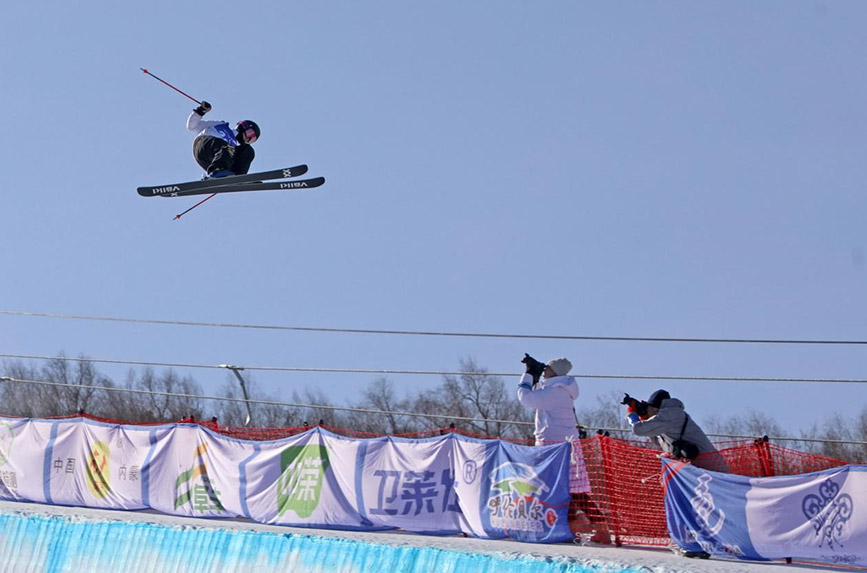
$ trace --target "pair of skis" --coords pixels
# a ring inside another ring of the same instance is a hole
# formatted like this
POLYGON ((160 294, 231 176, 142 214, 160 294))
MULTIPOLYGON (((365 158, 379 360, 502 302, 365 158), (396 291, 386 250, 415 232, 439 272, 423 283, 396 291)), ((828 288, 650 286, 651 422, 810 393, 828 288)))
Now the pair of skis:
POLYGON ((302 164, 297 166, 252 174, 230 176, 221 178, 207 179, 200 181, 179 183, 166 185, 137 188, 138 194, 145 197, 180 197, 209 194, 208 197, 175 217, 177 219, 196 207, 218 194, 224 193, 250 191, 307 189, 322 186, 325 181, 324 177, 286 181, 279 181, 300 176, 307 172, 308 167, 302 164))

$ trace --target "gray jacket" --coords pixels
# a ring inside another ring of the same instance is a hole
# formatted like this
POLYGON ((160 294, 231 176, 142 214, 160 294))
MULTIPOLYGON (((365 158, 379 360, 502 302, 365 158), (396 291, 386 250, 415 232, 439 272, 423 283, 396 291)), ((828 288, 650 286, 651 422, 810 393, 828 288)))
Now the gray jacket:
POLYGON ((728 467, 724 460, 703 431, 690 416, 684 428, 687 415, 682 402, 674 397, 662 401, 658 413, 644 421, 640 421, 633 424, 632 429, 635 435, 655 438, 664 451, 671 452, 673 442, 681 438, 698 446, 699 456, 692 462, 698 467, 710 470, 728 472, 728 467))

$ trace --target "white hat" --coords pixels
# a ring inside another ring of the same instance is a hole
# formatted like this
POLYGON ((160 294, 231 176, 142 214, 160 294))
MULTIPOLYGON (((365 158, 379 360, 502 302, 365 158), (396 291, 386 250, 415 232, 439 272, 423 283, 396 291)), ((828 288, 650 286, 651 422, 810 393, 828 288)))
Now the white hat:
POLYGON ((547 366, 551 368, 557 376, 564 376, 568 374, 572 367, 571 363, 568 359, 564 358, 558 358, 552 360, 547 363, 547 366))

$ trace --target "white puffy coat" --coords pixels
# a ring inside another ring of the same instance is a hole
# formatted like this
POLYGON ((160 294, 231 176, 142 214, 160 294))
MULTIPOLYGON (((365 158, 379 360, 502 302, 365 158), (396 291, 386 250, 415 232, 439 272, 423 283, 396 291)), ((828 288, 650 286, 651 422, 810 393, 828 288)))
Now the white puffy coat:
POLYGON ((579 388, 574 377, 570 376, 558 376, 550 378, 542 378, 536 388, 532 389, 532 375, 525 373, 520 379, 516 397, 523 405, 536 409, 534 433, 537 445, 551 444, 579 438, 575 413, 572 404, 579 394, 579 388))

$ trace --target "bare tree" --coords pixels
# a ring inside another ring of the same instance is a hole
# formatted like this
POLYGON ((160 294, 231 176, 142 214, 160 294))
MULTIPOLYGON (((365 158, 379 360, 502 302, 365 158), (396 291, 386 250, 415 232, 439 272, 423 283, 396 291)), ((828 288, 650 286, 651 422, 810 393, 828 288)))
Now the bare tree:
POLYGON ((385 377, 379 377, 370 382, 362 393, 362 400, 354 406, 355 408, 382 411, 383 413, 348 412, 346 418, 351 428, 361 431, 375 434, 390 435, 407 433, 417 431, 420 427, 415 418, 410 416, 402 415, 395 413, 411 411, 412 407, 411 399, 406 397, 400 399, 395 392, 393 383, 385 377))
POLYGON ((65 360, 62 352, 57 358, 50 360, 39 369, 19 362, 5 363, 4 368, 7 376, 15 379, 39 382, 39 385, 20 382, 7 382, 2 387, 2 397, 6 413, 31 417, 39 417, 75 414, 80 411, 91 412, 104 410, 107 403, 106 392, 93 387, 114 387, 112 380, 98 372, 92 363, 84 357, 76 361, 65 360))
POLYGON ((802 437, 828 441, 813 442, 808 444, 806 449, 824 456, 853 463, 863 463, 867 458, 867 445, 852 443, 838 443, 842 441, 849 442, 857 442, 866 441, 864 431, 867 420, 867 408, 866 406, 854 420, 848 420, 839 413, 834 413, 826 418, 821 426, 814 424, 809 432, 802 432, 802 437))
POLYGON ((704 429, 709 433, 732 435, 760 437, 765 435, 774 436, 780 436, 784 433, 781 427, 774 418, 762 412, 749 409, 742 414, 721 418, 714 418, 706 422, 704 429))
MULTIPOLYGON (((460 370, 465 373, 458 376, 446 375, 439 389, 421 394, 415 402, 416 410, 425 412, 465 418, 475 418, 485 420, 476 422, 458 421, 458 426, 488 437, 525 438, 527 433, 526 428, 509 421, 529 421, 530 415, 516 399, 514 395, 506 391, 505 384, 501 378, 487 374, 488 370, 481 367, 471 358, 460 359, 460 370)), ((447 420, 439 421, 426 422, 430 425, 442 427, 447 420)))
POLYGON ((48 410, 62 414, 72 414, 80 411, 87 412, 98 411, 105 400, 104 392, 99 396, 93 386, 114 387, 113 382, 108 378, 98 373, 92 362, 88 361, 82 355, 80 360, 72 361, 65 360, 62 352, 58 358, 48 361, 41 370, 41 379, 47 382, 51 382, 64 385, 53 386, 45 385, 42 397, 48 410))
POLYGON ((597 429, 622 428, 624 421, 620 414, 622 393, 615 391, 610 391, 608 393, 596 396, 596 403, 593 407, 582 406, 580 395, 578 401, 577 418, 582 428, 591 433, 597 429))
POLYGON ((132 375, 128 377, 125 388, 146 391, 144 394, 132 394, 123 412, 138 421, 175 421, 191 416, 200 419, 204 416, 205 409, 203 404, 201 386, 190 376, 181 377, 172 369, 167 369, 158 375, 152 368, 147 367, 138 376, 132 375))
MULTIPOLYGON (((282 428, 322 422, 337 428, 377 434, 398 434, 445 428, 454 419, 457 427, 485 436, 505 438, 526 438, 532 429, 509 421, 531 422, 533 411, 518 404, 512 389, 499 377, 491 375, 471 358, 460 359, 461 374, 445 376, 440 387, 412 395, 398 396, 392 382, 383 376, 372 380, 354 407, 378 412, 349 412, 332 409, 333 404, 321 387, 293 393, 292 402, 311 405, 296 407, 273 404, 251 404, 252 426, 282 428), (443 416, 434 418, 404 415, 397 412, 412 412, 443 416), (456 418, 475 418, 481 421, 467 422, 456 418)), ((0 383, 1 415, 42 417, 73 414, 82 411, 104 417, 135 422, 174 421, 191 416, 201 419, 216 413, 222 425, 241 425, 246 421, 247 408, 241 401, 207 402, 207 411, 199 384, 191 376, 182 376, 170 369, 157 373, 151 368, 129 372, 123 385, 118 386, 84 357, 70 362, 62 354, 40 367, 18 361, 2 362, 3 375, 15 380, 34 381, 40 384, 10 381, 0 383), (139 392, 103 391, 94 387, 134 390, 139 392)), ((785 441, 778 444, 809 453, 814 453, 854 463, 867 463, 867 444, 833 442, 867 442, 867 410, 867 405, 851 419, 837 413, 801 432, 801 437, 815 442, 785 441)), ((758 411, 748 410, 735 416, 711 419, 704 425, 708 433, 747 436, 780 436, 785 433, 773 417, 758 411)), ((595 406, 579 402, 578 419, 586 429, 622 427, 619 392, 597 396, 595 406)), ((245 373, 249 399, 278 402, 278 398, 261 391, 250 373, 245 373)), ((236 379, 228 373, 221 396, 240 400, 242 396, 236 379)))
POLYGON ((857 451, 857 457, 858 463, 867 463, 867 406, 864 406, 861 410, 855 421, 854 436, 857 440, 864 443, 859 445, 857 451))
MULTIPOLYGON (((859 463, 867 459, 867 447, 862 445, 834 443, 836 441, 864 441, 864 437, 860 429, 861 422, 867 424, 867 407, 856 420, 848 420, 838 413, 827 418, 823 424, 815 423, 805 430, 799 432, 801 440, 777 440, 775 444, 806 453, 811 453, 854 463, 859 463)), ((750 410, 743 414, 710 421, 707 426, 709 433, 756 437, 769 436, 782 436, 786 433, 774 418, 762 412, 750 410)))
POLYGON ((301 404, 309 404, 310 406, 300 408, 296 415, 302 424, 307 424, 311 426, 321 423, 338 428, 346 427, 345 416, 343 412, 330 408, 335 405, 329 400, 320 386, 314 389, 307 387, 300 395, 297 391, 293 391, 292 401, 301 404), (326 408, 316 406, 327 406, 326 408))
MULTIPOLYGON (((44 388, 40 385, 34 385, 17 382, 10 381, 0 384, 0 399, 3 405, 3 414, 11 416, 36 417, 47 415, 41 408, 43 402, 40 398, 44 388)), ((16 380, 39 380, 40 375, 37 369, 32 365, 27 365, 20 361, 4 362, 4 375, 16 380)))

